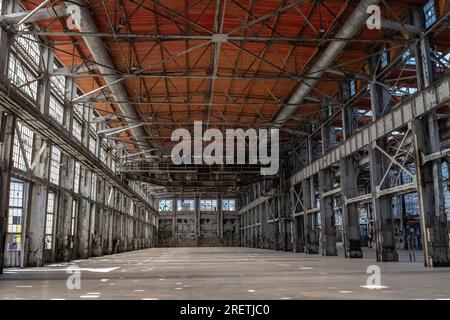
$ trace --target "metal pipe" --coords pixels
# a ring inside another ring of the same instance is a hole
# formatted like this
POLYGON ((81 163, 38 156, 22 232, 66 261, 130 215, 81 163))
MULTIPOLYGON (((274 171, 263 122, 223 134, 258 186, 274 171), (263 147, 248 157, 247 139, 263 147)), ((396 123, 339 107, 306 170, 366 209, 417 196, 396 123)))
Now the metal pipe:
MULTIPOLYGON (((344 40, 337 40, 330 43, 330 44, 319 59, 310 70, 309 75, 315 76, 314 78, 304 79, 288 101, 288 105, 285 105, 272 124, 273 127, 278 128, 282 127, 284 123, 286 123, 297 110, 319 80, 318 80, 324 73, 334 60, 342 51, 348 42, 344 40)), ((379 4, 380 0, 362 0, 340 30, 336 36, 339 39, 350 39, 354 37, 364 23, 365 23, 368 16, 367 10, 369 6, 379 4)))
POLYGON ((421 32, 420 28, 413 25, 407 24, 403 24, 396 21, 391 21, 383 19, 382 18, 381 24, 382 28, 384 28, 402 32, 414 33, 415 34, 420 34, 421 32))
POLYGON ((27 21, 30 17, 47 4, 50 0, 44 0, 44 1, 31 11, 17 23, 16 27, 18 27, 27 21))
POLYGON ((10 25, 19 25, 26 21, 27 23, 50 19, 58 17, 68 16, 69 14, 67 11, 66 5, 65 4, 46 8, 38 8, 38 7, 31 11, 26 11, 8 14, 0 17, 0 22, 10 25))
MULTIPOLYGON (((104 80, 109 86, 115 101, 126 101, 129 99, 128 94, 123 84, 118 81, 122 76, 116 73, 114 65, 104 43, 101 38, 82 36, 83 40, 91 53, 93 58, 99 65, 98 67, 100 72, 106 74, 110 73, 112 75, 105 75, 104 80)), ((80 32, 88 32, 97 33, 98 31, 97 27, 88 9, 88 6, 84 0, 76 0, 75 2, 80 5, 80 26, 78 26, 80 32)), ((135 119, 139 119, 140 118, 132 105, 128 103, 121 102, 117 103, 122 114, 127 117, 135 119)), ((148 135, 142 126, 130 128, 130 130, 137 141, 141 143, 141 145, 145 145, 148 143, 141 138, 148 135)), ((147 159, 151 159, 150 155, 151 149, 148 147, 139 147, 147 159)))
MULTIPOLYGON (((103 78, 111 90, 113 98, 117 103, 122 114, 126 117, 134 119, 140 119, 134 108, 130 103, 124 102, 129 100, 128 93, 120 80, 123 76, 117 73, 111 58, 101 38, 85 36, 82 37, 96 63, 99 64, 98 68, 101 74, 105 74, 103 78)), ((90 5, 84 0, 74 0, 52 8, 40 8, 47 2, 45 2, 33 10, 11 14, 1 17, 0 22, 12 25, 13 24, 26 22, 34 22, 47 19, 69 15, 68 5, 78 4, 80 9, 80 21, 75 21, 80 32, 91 33, 99 33, 97 27, 88 9, 90 5)), ((141 140, 143 136, 147 136, 146 132, 141 126, 137 127, 129 128, 136 140, 145 146, 147 142, 141 140)), ((139 147, 144 153, 147 159, 151 159, 150 154, 150 147, 139 147)))

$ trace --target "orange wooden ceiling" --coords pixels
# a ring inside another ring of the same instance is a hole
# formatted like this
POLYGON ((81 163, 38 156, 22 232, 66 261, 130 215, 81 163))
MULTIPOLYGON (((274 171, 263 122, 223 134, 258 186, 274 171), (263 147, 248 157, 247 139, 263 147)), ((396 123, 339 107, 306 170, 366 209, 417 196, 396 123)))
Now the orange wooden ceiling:
MULTIPOLYGON (((210 108, 210 123, 220 123, 222 127, 231 124, 262 126, 274 119, 283 101, 287 101, 299 82, 292 78, 303 75, 320 55, 327 42, 320 44, 313 42, 295 45, 285 41, 262 42, 248 41, 232 41, 233 44, 222 42, 218 62, 218 77, 214 82, 212 104, 218 104, 210 108), (252 78, 251 74, 264 74, 266 79, 252 78), (236 74, 247 74, 247 78, 230 78, 236 74)), ((147 73, 158 74, 165 73, 192 74, 192 78, 175 76, 169 78, 157 77, 127 79, 123 81, 131 100, 138 100, 147 97, 150 101, 164 104, 134 104, 135 109, 143 115, 150 113, 159 124, 191 123, 195 120, 203 120, 209 105, 212 80, 194 77, 211 75, 213 68, 213 44, 209 44, 173 59, 167 58, 206 42, 203 40, 179 40, 161 41, 138 39, 134 42, 105 36, 103 40, 117 69, 121 72, 145 68, 147 73)), ((219 19, 219 33, 228 33, 234 30, 232 36, 277 37, 320 37, 317 32, 331 30, 327 37, 333 37, 354 9, 343 0, 312 1, 258 0, 220 0, 221 12, 219 19), (255 20, 293 3, 298 5, 259 23, 255 20), (308 23, 303 17, 311 16, 308 23)), ((154 34, 166 36, 177 35, 207 35, 214 32, 216 1, 206 0, 164 0, 158 1, 144 0, 120 1, 104 0, 90 2, 94 19, 100 32, 112 33, 112 28, 118 33, 154 34), (188 23, 183 16, 196 23, 188 23)), ((349 43, 335 63, 344 65, 344 70, 359 72, 366 56, 377 40, 383 37, 384 31, 373 31, 363 28, 358 38, 374 41, 349 43)), ((92 61, 91 55, 80 36, 46 36, 55 45, 57 59, 66 66, 79 65, 84 61, 74 56, 82 55, 92 61)), ((77 83, 85 93, 105 84, 102 78, 77 78, 77 83)), ((398 16, 402 18, 404 6, 425 4, 424 0, 389 1, 389 5, 398 16)), ((338 81, 320 81, 316 87, 319 92, 333 97, 338 90, 338 81)), ((318 103, 305 102, 297 115, 309 117, 317 116, 318 103)), ((114 104, 96 103, 96 109, 109 112, 118 111, 114 104)), ((47 29, 51 31, 64 31, 65 18, 47 29)), ((171 128, 158 126, 153 132, 159 131, 160 136, 170 136, 171 128)), ((29 1, 24 4, 30 9, 37 5, 29 1)), ((47 27, 51 21, 43 21, 40 26, 47 27)))

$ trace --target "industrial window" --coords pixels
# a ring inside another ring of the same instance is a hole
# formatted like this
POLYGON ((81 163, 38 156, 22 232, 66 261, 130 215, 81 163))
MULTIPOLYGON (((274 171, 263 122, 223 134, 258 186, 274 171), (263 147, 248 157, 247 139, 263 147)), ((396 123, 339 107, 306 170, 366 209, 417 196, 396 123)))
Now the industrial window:
POLYGON ((424 5, 423 10, 423 11, 425 19, 425 27, 428 28, 432 26, 437 20, 436 13, 435 2, 434 0, 430 0, 424 5))
POLYGON ((24 183, 16 180, 10 182, 10 190, 8 212, 8 225, 6 239, 6 265, 10 267, 16 266, 20 266, 21 261, 22 241, 23 212, 24 200, 24 183))
POLYGON ((417 93, 417 88, 405 87, 398 87, 393 90, 393 94, 396 96, 407 96, 412 95, 416 93, 417 93))
POLYGON ((186 199, 182 200, 177 200, 177 211, 195 211, 195 200, 193 199, 186 199))
POLYGON ((349 85, 349 92, 351 97, 355 96, 356 94, 356 81, 354 80, 350 80, 349 85))
POLYGON ((74 244, 75 233, 76 225, 77 204, 77 201, 73 199, 72 204, 71 220, 70 229, 70 247, 73 248, 74 244))
POLYGON ((386 49, 384 49, 381 55, 381 68, 386 68, 388 65, 389 64, 388 53, 386 49))
POLYGON ((96 200, 96 190, 97 182, 97 178, 96 174, 92 172, 91 175, 91 198, 92 200, 96 200))
POLYGON ((403 60, 405 60, 407 65, 416 65, 416 60, 414 54, 409 50, 403 54, 403 60))
POLYGON ((96 154, 96 145, 97 141, 95 137, 92 135, 91 134, 89 141, 89 150, 94 154, 96 154))
POLYGON ((79 193, 80 183, 80 177, 81 167, 79 162, 75 162, 74 177, 74 183, 73 188, 75 193, 79 193))
POLYGON ((359 116, 372 117, 372 113, 373 115, 372 111, 368 110, 370 111, 363 109, 357 109, 357 113, 359 116))
POLYGON ((73 124, 72 133, 77 140, 82 141, 82 126, 81 122, 75 119, 74 118, 73 124))
POLYGON ((55 193, 51 192, 48 192, 47 199, 46 223, 45 226, 45 239, 44 243, 45 249, 50 250, 52 249, 53 239, 54 216, 55 212, 55 193))
POLYGON ((419 214, 419 207, 418 194, 416 193, 411 193, 413 194, 408 194, 404 195, 405 211, 408 215, 418 216, 419 214))
POLYGON ((444 180, 448 180, 450 177, 450 175, 449 166, 447 162, 442 162, 441 169, 442 167, 442 177, 444 180))
MULTIPOLYGON (((40 50, 38 40, 32 35, 24 35, 26 36, 21 36, 17 37, 17 41, 14 43, 19 46, 21 50, 20 51, 25 53, 32 61, 37 67, 39 64, 40 54, 40 50)), ((19 27, 19 31, 30 31, 25 24, 21 24, 19 27)))
POLYGON ((38 99, 37 98, 37 85, 36 76, 32 72, 27 69, 23 63, 16 58, 14 54, 10 54, 8 68, 8 76, 10 80, 11 78, 12 83, 19 87, 26 94, 34 100, 38 99))
POLYGON ((100 158, 101 162, 104 162, 102 163, 107 164, 107 151, 102 145, 100 153, 100 158))
POLYGON ((450 67, 450 53, 445 53, 437 51, 432 51, 432 58, 436 63, 439 68, 442 68, 440 67, 446 68, 446 69, 450 67))
POLYGON ((159 201, 159 211, 164 212, 172 211, 173 209, 173 200, 168 200, 164 199, 159 201))
POLYGON ((235 199, 224 199, 222 202, 222 210, 225 211, 234 211, 236 210, 236 206, 235 199))
POLYGON ((61 152, 57 147, 53 146, 51 149, 51 157, 50 170, 50 174, 49 178, 50 182, 54 184, 59 185, 60 170, 61 156, 61 152))
POLYGON ((203 211, 213 211, 217 210, 217 200, 213 199, 204 199, 200 200, 200 210, 203 211))
MULTIPOLYGON (((93 133, 97 132, 97 123, 92 121, 90 123, 90 128, 91 132, 95 132, 93 133)), ((94 113, 92 113, 92 117, 95 118, 99 116, 94 113)))
POLYGON ((25 171, 27 170, 25 162, 24 155, 22 149, 24 150, 26 159, 29 165, 31 163, 32 155, 33 139, 34 133, 28 127, 24 126, 21 122, 17 122, 16 126, 18 131, 20 135, 20 141, 19 136, 16 131, 14 136, 13 157, 13 163, 14 167, 20 170, 25 171), (20 146, 20 142, 22 142, 22 147, 20 146))
POLYGON ((63 124, 64 111, 64 107, 63 106, 57 99, 52 96, 50 96, 49 109, 49 115, 56 120, 59 124, 63 124))
MULTIPOLYGON (((51 90, 56 94, 61 97, 64 97, 65 88, 65 84, 66 80, 64 76, 52 76, 50 82, 51 90)), ((55 68, 55 69, 59 67, 55 63, 53 67, 55 68)))
POLYGON ((83 117, 83 105, 81 104, 74 104, 74 113, 82 119, 83 117))

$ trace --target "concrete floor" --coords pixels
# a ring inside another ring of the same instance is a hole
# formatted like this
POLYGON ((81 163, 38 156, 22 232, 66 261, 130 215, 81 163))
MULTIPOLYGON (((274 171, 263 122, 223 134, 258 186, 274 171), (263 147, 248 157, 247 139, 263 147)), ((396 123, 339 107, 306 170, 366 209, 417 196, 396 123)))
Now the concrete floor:
MULTIPOLYGON (((0 276, 0 299, 199 299, 391 299, 450 299, 450 268, 438 269, 426 269, 421 262, 378 263, 372 258, 373 252, 366 250, 367 259, 349 260, 342 257, 326 257, 247 248, 155 248, 71 262, 81 268, 81 289, 69 290, 66 285, 69 276, 66 263, 49 265, 44 268, 6 269, 4 274, 0 276), (364 288, 368 277, 367 266, 377 264, 381 269, 381 281, 382 289, 372 289, 364 288)), ((407 252, 402 252, 402 260, 406 261, 407 252)))

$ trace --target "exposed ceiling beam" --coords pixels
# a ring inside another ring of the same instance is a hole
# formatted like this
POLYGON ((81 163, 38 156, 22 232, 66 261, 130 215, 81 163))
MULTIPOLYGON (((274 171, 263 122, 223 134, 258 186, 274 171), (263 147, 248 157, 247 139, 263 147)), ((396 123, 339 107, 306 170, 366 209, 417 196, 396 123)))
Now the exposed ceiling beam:
MULTIPOLYGON (((113 38, 117 40, 123 40, 127 42, 131 39, 135 42, 143 41, 148 42, 173 41, 198 40, 214 42, 217 41, 215 35, 190 35, 172 34, 174 35, 164 34, 136 33, 116 33, 102 32, 72 31, 66 31, 22 30, 15 33, 21 35, 51 36, 51 37, 74 36, 108 38, 113 38)), ((338 41, 349 43, 378 43, 407 42, 407 39, 399 37, 399 38, 392 37, 384 39, 359 38, 340 38, 339 36, 323 39, 319 37, 302 36, 298 37, 268 36, 258 36, 247 35, 243 36, 226 36, 226 42, 233 42, 246 41, 258 43, 265 43, 284 42, 288 44, 322 43, 338 41)))
MULTIPOLYGON (((281 111, 273 122, 273 127, 282 127, 298 109, 304 100, 310 93, 318 81, 317 79, 305 79, 299 86, 288 101, 289 105, 283 107, 281 111)), ((339 39, 348 39, 355 38, 355 36, 365 22, 368 16, 367 11, 368 7, 372 5, 378 5, 381 0, 362 0, 355 9, 336 36, 339 39)), ((346 45, 346 41, 338 40, 330 43, 321 56, 311 69, 308 74, 317 77, 321 77, 336 58, 342 51, 346 45)))
MULTIPOLYGON (((83 36, 83 39, 98 66, 100 73, 105 74, 110 74, 103 77, 111 91, 115 101, 127 101, 129 97, 127 92, 120 80, 122 77, 116 70, 112 60, 101 38, 83 36)), ((45 3, 37 7, 38 9, 22 12, 14 16, 10 15, 3 17, 2 21, 10 25, 22 22, 26 19, 27 22, 34 22, 48 19, 55 17, 68 15, 68 11, 65 4, 56 7, 57 11, 53 8, 41 8, 45 3)), ((70 4, 78 4, 80 9, 80 25, 77 26, 81 33, 98 33, 97 27, 89 10, 89 3, 86 3, 85 0, 73 0, 70 4)), ((141 150, 145 155, 147 159, 151 159, 150 154, 150 145, 145 141, 140 141, 140 137, 147 135, 146 131, 140 126, 132 126, 129 129, 139 144, 141 150)), ((140 118, 133 106, 125 102, 117 103, 122 114, 127 117, 135 119, 140 118)))
MULTIPOLYGON (((54 18, 68 16, 69 14, 65 4, 56 6, 44 8, 40 7, 39 9, 37 6, 35 10, 18 12, 4 15, 0 17, 0 22, 4 23, 8 25, 18 25, 24 22, 24 21, 28 23, 40 21, 54 18)), ((44 1, 41 5, 45 5, 44 1)))
MULTIPOLYGON (((101 38, 89 37, 82 37, 85 43, 92 55, 94 59, 99 65, 99 71, 102 73, 114 73, 115 67, 111 58, 101 38)), ((81 32, 98 32, 97 27, 88 8, 88 4, 83 0, 77 0, 74 2, 80 4, 80 9, 81 25, 78 27, 81 32)), ((118 74, 116 75, 104 76, 104 79, 107 84, 111 84, 109 87, 116 102, 117 101, 127 101, 129 97, 127 92, 123 84, 117 81, 122 77, 118 74)), ((144 146, 148 143, 145 141, 140 141, 140 137, 148 135, 142 126, 128 128, 139 143, 141 151, 144 152, 146 158, 150 159, 150 146, 144 146)), ((138 119, 140 118, 132 105, 127 103, 117 103, 122 114, 130 118, 138 119)))

